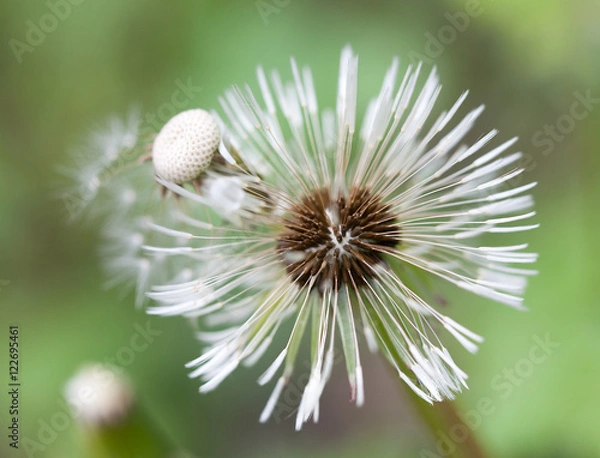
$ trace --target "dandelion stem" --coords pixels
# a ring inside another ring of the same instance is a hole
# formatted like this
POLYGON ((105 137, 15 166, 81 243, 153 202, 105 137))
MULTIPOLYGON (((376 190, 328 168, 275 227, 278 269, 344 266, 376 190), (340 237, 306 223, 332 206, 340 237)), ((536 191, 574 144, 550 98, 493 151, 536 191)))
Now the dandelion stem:
POLYGON ((447 401, 430 405, 417 396, 411 389, 406 390, 416 410, 427 426, 435 442, 435 447, 431 451, 433 455, 421 455, 424 456, 439 456, 441 452, 443 457, 462 458, 484 458, 487 456, 476 439, 474 431, 467 425, 458 414, 453 402, 447 401))

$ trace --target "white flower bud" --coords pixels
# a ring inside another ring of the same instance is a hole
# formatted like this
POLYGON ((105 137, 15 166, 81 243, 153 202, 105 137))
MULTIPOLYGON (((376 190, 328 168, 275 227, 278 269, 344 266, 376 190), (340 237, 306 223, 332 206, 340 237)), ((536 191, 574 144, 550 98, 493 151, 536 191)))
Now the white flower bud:
POLYGON ((108 424, 116 424, 126 416, 133 404, 134 394, 128 380, 118 374, 108 366, 99 363, 81 368, 74 377, 69 380, 65 388, 65 397, 74 410, 74 414, 84 425, 97 426, 108 424))
POLYGON ((192 109, 180 113, 169 120, 163 127, 157 136, 153 145, 152 156, 156 174, 169 181, 179 184, 198 178, 209 166, 213 157, 219 146, 221 138, 220 131, 216 119, 209 113, 201 109, 192 109))

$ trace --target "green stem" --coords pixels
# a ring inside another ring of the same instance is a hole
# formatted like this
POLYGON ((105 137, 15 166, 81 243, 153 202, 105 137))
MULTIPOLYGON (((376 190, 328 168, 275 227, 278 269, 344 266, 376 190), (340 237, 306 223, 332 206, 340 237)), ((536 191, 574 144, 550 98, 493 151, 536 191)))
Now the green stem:
POLYGON ((408 389, 406 391, 411 399, 413 405, 420 416, 428 428, 436 444, 435 449, 431 450, 432 454, 423 456, 440 456, 455 458, 484 458, 487 456, 480 446, 472 430, 465 423, 458 414, 452 401, 446 401, 432 405, 428 404, 419 397, 411 390, 408 389), (445 440, 441 439, 443 436, 445 440))
POLYGON ((163 458, 169 455, 168 451, 173 450, 171 443, 163 433, 137 405, 128 413, 126 418, 116 424, 95 426, 81 425, 81 436, 83 440, 82 456, 86 458, 129 458, 133 457, 156 458, 163 458))

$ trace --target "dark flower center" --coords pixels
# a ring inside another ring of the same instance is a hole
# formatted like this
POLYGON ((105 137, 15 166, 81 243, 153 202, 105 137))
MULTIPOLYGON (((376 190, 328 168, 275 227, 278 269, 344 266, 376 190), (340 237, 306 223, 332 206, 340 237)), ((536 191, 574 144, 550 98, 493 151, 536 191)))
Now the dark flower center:
POLYGON ((321 293, 329 289, 339 289, 345 284, 355 290, 366 284, 369 279, 375 276, 374 267, 383 262, 382 254, 387 248, 395 246, 400 242, 400 231, 395 217, 388 204, 383 203, 381 197, 365 188, 353 188, 348 195, 341 193, 334 197, 328 188, 321 188, 301 198, 300 202, 292 207, 284 222, 285 228, 277 238, 277 249, 288 273, 294 281, 304 287, 318 288, 321 293))

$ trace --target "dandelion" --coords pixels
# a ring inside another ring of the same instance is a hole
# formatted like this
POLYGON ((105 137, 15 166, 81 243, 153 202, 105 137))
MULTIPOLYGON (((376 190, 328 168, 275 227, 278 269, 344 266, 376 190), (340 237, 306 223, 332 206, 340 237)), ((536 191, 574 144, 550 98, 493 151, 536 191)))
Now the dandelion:
POLYGON ((99 364, 91 364, 83 367, 67 382, 65 389, 65 397, 71 406, 78 411, 75 412, 82 424, 94 426, 116 425, 123 421, 129 413, 134 403, 134 393, 129 380, 118 374, 109 367, 99 364))
MULTIPOLYGON (((69 186, 61 192, 59 196, 64 203, 70 219, 74 220, 79 217, 90 208, 90 203, 102 200, 97 198, 100 190, 121 168, 124 164, 124 158, 135 154, 136 146, 140 132, 140 114, 138 109, 132 109, 125 119, 120 119, 116 116, 112 116, 108 121, 88 138, 86 142, 72 152, 72 166, 59 168, 59 173, 69 179, 69 186)), ((95 206, 91 206, 94 210, 98 210, 95 206)))
MULTIPOLYGON (((176 209, 144 219, 144 231, 165 243, 161 244, 140 238, 126 240, 146 255, 148 269, 160 261, 160 272, 170 280, 153 286, 147 295, 156 303, 147 309, 150 314, 184 316, 196 322, 198 337, 206 346, 202 354, 187 365, 193 377, 201 378, 200 392, 213 390, 240 365, 255 365, 267 351, 283 323, 293 323, 282 348, 257 382, 262 385, 276 381, 259 420, 268 421, 293 373, 305 333, 310 341, 310 374, 297 410, 296 428, 319 417, 319 401, 332 371, 338 334, 345 360, 352 402, 364 403, 364 386, 359 343, 364 340, 371 351, 379 349, 405 383, 428 403, 452 398, 466 386, 467 374, 459 368, 442 342, 444 330, 473 354, 483 338, 442 313, 429 281, 438 278, 483 297, 520 309, 527 278, 536 272, 522 267, 536 259, 524 243, 505 246, 482 246, 473 241, 479 235, 527 231, 538 226, 524 222, 534 216, 532 196, 525 194, 536 184, 512 185, 524 170, 519 164, 521 153, 508 153, 516 139, 488 148, 497 131, 490 131, 470 145, 465 139, 484 107, 478 108, 455 120, 468 93, 462 94, 450 109, 433 118, 432 113, 441 88, 435 68, 421 83, 421 66, 409 67, 400 79, 397 59, 393 61, 377 97, 370 102, 360 126, 356 119, 358 57, 347 47, 341 54, 336 111, 319 109, 310 70, 291 62, 293 81, 284 84, 279 73, 257 70, 261 101, 248 86, 231 88, 220 100, 223 115, 184 114, 185 126, 178 130, 175 118, 164 128, 181 136, 167 142, 166 151, 154 143, 156 182, 182 199, 167 199, 143 211, 170 206, 176 209), (180 141, 197 156, 187 159, 180 155, 169 164, 173 141, 180 141), (209 136, 200 149, 191 147, 203 131, 209 136)), ((124 230, 116 236, 124 240, 132 234, 124 230)))

